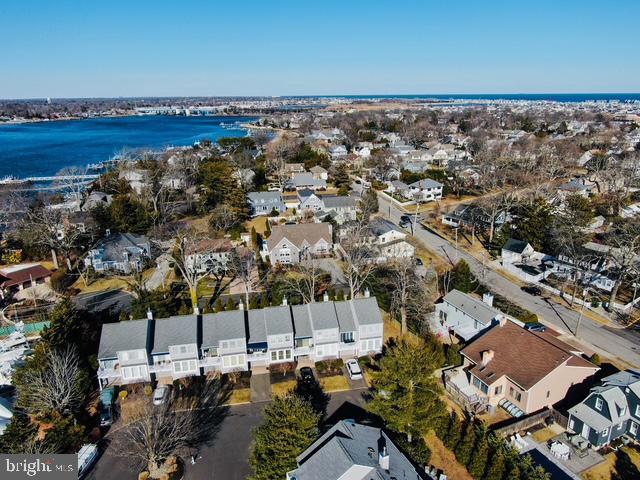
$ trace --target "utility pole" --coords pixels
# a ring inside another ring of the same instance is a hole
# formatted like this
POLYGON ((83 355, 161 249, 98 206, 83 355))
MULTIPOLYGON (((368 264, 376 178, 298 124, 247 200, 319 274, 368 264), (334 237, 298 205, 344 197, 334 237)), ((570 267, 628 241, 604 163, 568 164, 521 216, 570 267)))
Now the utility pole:
POLYGON ((455 228, 455 253, 456 253, 455 257, 456 263, 458 260, 458 231, 459 227, 457 228, 455 228))
POLYGON ((582 303, 577 322, 574 335, 577 339, 578 337, 579 330, 583 315, 584 307, 587 300, 587 295, 589 290, 588 286, 584 291, 586 293, 582 296, 584 297, 582 303))

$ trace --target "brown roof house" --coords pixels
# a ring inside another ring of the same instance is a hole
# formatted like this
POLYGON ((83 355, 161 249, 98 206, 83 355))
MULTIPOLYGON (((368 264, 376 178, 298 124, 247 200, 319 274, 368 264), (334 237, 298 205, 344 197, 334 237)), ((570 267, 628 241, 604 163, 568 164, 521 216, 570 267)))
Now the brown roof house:
POLYGON ((475 397, 480 403, 494 407, 500 406, 516 417, 531 413, 553 405, 563 399, 572 386, 579 384, 596 373, 598 367, 580 356, 581 352, 557 338, 552 331, 536 332, 528 330, 505 318, 501 318, 495 325, 469 344, 461 351, 464 361, 463 366, 456 378, 448 378, 469 397, 475 397))
POLYGON ((11 291, 18 291, 45 282, 49 282, 51 275, 51 271, 38 264, 22 264, 7 267, 0 269, 0 298, 4 298, 11 291))
POLYGON ((272 263, 291 264, 295 264, 299 262, 308 255, 313 256, 321 256, 328 255, 333 251, 332 229, 332 225, 328 223, 310 223, 308 224, 282 225, 273 227, 271 234, 263 246, 263 255, 268 255, 272 263))

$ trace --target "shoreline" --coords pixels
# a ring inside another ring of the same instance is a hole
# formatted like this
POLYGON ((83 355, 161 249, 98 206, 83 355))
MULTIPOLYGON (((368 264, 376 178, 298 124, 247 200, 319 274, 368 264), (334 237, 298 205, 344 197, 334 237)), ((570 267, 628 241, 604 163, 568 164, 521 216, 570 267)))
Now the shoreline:
MULTIPOLYGON (((227 114, 205 115, 141 115, 134 113, 129 114, 119 114, 99 115, 87 117, 78 117, 78 116, 62 118, 40 119, 24 119, 18 120, 0 121, 0 127, 6 125, 13 125, 11 126, 28 124, 47 123, 65 121, 75 121, 92 120, 106 118, 146 117, 151 117, 155 116, 162 117, 192 117, 196 118, 205 117, 211 117, 240 118, 251 117, 255 115, 231 115, 227 114)), ((248 128, 243 126, 242 126, 242 128, 248 128)))

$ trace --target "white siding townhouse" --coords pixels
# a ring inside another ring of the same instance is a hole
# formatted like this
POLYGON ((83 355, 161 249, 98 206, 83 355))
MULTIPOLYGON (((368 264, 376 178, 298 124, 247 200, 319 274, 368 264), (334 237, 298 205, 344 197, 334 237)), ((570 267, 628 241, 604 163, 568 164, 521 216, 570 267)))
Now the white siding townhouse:
POLYGON ((493 296, 488 293, 483 295, 483 301, 458 290, 453 290, 443 297, 442 302, 435 305, 436 309, 435 312, 436 320, 442 328, 452 332, 456 335, 467 341, 475 337, 482 332, 491 327, 494 323, 506 318, 503 313, 493 307, 493 296))
POLYGON ((246 311, 242 309, 203 315, 187 315, 155 320, 150 312, 146 319, 103 324, 98 355, 98 376, 101 388, 109 384, 125 384, 155 381, 164 382, 214 371, 225 373, 235 371, 247 371, 255 367, 264 368, 274 364, 297 361, 316 362, 324 359, 345 358, 380 353, 383 340, 383 321, 376 299, 366 296, 362 298, 339 302, 329 301, 327 297, 321 302, 290 307, 286 305, 246 311))
POLYGON ((287 210, 281 192, 277 191, 269 191, 267 192, 249 192, 247 195, 247 199, 251 212, 252 216, 265 215, 269 215, 274 210, 281 214, 287 210))
POLYGON ((395 259, 412 258, 415 256, 415 247, 406 241, 407 234, 390 222, 382 219, 374 219, 370 224, 371 239, 373 244, 376 248, 378 256, 377 261, 382 262, 390 261, 395 259))
POLYGON ((266 257, 268 255, 272 263, 291 264, 299 263, 306 255, 315 256, 320 256, 329 255, 333 251, 332 228, 331 224, 327 223, 312 223, 308 224, 282 225, 272 227, 272 232, 268 239, 264 242, 262 254, 266 257))
POLYGON ((442 199, 444 185, 432 179, 423 179, 409 185, 412 198, 418 201, 427 202, 442 199))

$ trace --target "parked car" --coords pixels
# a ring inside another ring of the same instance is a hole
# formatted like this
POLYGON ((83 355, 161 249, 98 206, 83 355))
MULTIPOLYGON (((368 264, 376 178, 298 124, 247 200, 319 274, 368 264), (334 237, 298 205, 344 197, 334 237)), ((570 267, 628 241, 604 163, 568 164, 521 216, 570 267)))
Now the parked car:
POLYGON ((154 390, 153 395, 153 404, 157 406, 161 405, 165 403, 168 397, 169 391, 169 387, 166 385, 160 385, 154 390))
POLYGON ((526 285, 528 286, 521 287, 521 290, 531 295, 536 296, 541 296, 542 294, 542 289, 534 285, 526 285))
POLYGON ((84 444, 81 448, 77 455, 78 459, 78 478, 84 478, 96 461, 99 453, 97 445, 93 444, 84 444))
POLYGON ((407 215, 402 215, 400 218, 399 226, 403 228, 406 228, 411 225, 412 221, 410 217, 407 215))
POLYGON ((538 332, 543 333, 546 329, 546 328, 543 324, 539 323, 528 323, 523 327, 526 329, 533 332, 538 332))
POLYGON ((109 426, 113 423, 113 406, 115 398, 115 387, 109 387, 102 390, 100 394, 100 426, 104 427, 109 426))
POLYGON ((300 381, 305 385, 311 385, 315 383, 315 378, 312 369, 309 367, 302 367, 300 370, 300 381))
POLYGON ((356 359, 351 359, 346 362, 347 373, 348 371, 349 377, 353 380, 361 379, 363 378, 362 373, 362 371, 356 359))

